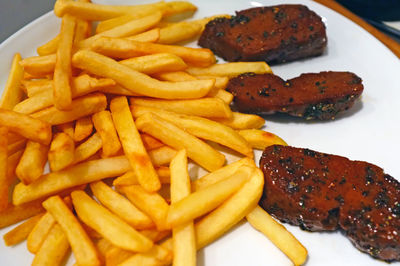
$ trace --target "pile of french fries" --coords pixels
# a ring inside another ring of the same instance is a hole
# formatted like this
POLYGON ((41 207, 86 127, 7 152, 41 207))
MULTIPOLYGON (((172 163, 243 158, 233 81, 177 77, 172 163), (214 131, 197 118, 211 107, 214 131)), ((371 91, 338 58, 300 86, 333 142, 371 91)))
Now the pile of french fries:
POLYGON ((207 49, 185 47, 177 44, 197 38, 210 18, 170 23, 171 17, 194 14, 196 7, 188 2, 162 2, 132 6, 111 6, 94 4, 87 0, 56 0, 54 11, 62 20, 60 32, 55 38, 37 48, 38 56, 21 59, 20 54, 15 55, 8 80, 0 102, 0 228, 23 222, 4 235, 5 244, 11 246, 26 240, 27 249, 35 255, 31 265, 61 265, 71 249, 77 265, 196 265, 196 252, 217 239, 245 217, 257 230, 267 235, 296 265, 303 264, 308 252, 294 237, 257 205, 262 193, 264 181, 262 171, 255 166, 252 149, 262 149, 271 144, 286 144, 277 135, 260 130, 265 121, 259 116, 232 112, 229 106, 234 96, 224 90, 230 77, 246 72, 267 73, 272 71, 265 62, 250 62, 217 64, 213 53, 207 49), (197 179, 188 176, 190 168, 199 167, 209 172, 197 179), (242 158, 228 165, 222 149, 242 158), (94 22, 99 22, 93 33, 94 22))

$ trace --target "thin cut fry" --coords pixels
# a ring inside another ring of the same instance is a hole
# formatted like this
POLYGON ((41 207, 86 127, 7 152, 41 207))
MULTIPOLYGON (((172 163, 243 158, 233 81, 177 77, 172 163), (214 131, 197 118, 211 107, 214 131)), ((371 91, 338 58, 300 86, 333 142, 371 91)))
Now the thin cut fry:
POLYGON ((104 110, 93 115, 92 120, 97 132, 100 136, 102 140, 102 158, 110 157, 117 154, 121 148, 121 144, 119 139, 117 135, 116 127, 114 125, 113 119, 112 119, 110 111, 104 110))
POLYGON ((47 160, 48 146, 32 141, 28 141, 25 149, 16 169, 16 174, 21 181, 25 184, 29 184, 39 178, 43 174, 45 163, 46 165, 47 160))
POLYGON ((284 145, 287 146, 287 143, 282 139, 278 136, 272 133, 261 130, 253 129, 249 129, 245 130, 238 130, 238 133, 255 149, 263 150, 268 146, 276 144, 280 145, 284 145))
POLYGON ((8 79, 1 97, 0 102, 0 108, 11 110, 15 105, 21 101, 23 95, 23 91, 21 89, 21 81, 23 77, 24 68, 20 65, 21 57, 19 53, 15 53, 12 63, 11 68, 8 79))
POLYGON ((102 145, 102 140, 99 134, 99 133, 96 132, 89 138, 84 142, 79 145, 75 150, 74 155, 74 160, 73 164, 76 164, 85 160, 89 158, 95 154, 101 149, 102 145))
POLYGON ((6 246, 10 246, 15 245, 25 240, 26 239, 33 228, 43 215, 44 214, 39 214, 37 215, 32 217, 27 220, 10 231, 6 233, 3 237, 6 246))
POLYGON ((203 75, 226 76, 230 78, 235 77, 243 73, 251 72, 257 74, 273 73, 268 65, 264 62, 231 62, 233 63, 215 64, 206 68, 191 67, 186 70, 188 73, 196 76, 203 75))
POLYGON ((90 136, 93 131, 93 126, 92 119, 89 117, 84 117, 77 120, 76 120, 74 132, 74 141, 78 142, 83 140, 89 136, 90 136))
POLYGON ((8 138, 7 140, 8 134, 8 129, 4 127, 0 127, 0 211, 1 211, 7 208, 8 203, 9 191, 9 181, 7 168, 9 167, 8 164, 8 138))
POLYGON ((74 142, 72 138, 66 134, 62 132, 63 133, 57 133, 52 140, 48 154, 48 159, 51 171, 58 171, 63 169, 72 164, 74 160, 75 147, 74 142))

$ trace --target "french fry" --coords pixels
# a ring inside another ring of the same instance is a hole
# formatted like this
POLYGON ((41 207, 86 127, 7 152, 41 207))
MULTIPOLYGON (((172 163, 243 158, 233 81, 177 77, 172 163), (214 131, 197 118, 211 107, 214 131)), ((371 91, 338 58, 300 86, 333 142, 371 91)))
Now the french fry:
POLYGON ((139 96, 139 94, 133 92, 119 85, 115 85, 115 86, 106 87, 101 89, 100 91, 104 93, 117 95, 128 96, 139 96))
POLYGON ((77 263, 81 265, 101 265, 95 248, 93 243, 80 224, 77 219, 65 204, 59 196, 54 196, 49 198, 43 202, 43 206, 54 218, 60 226, 65 234, 71 247, 76 259, 77 263))
POLYGON ((39 214, 37 215, 32 217, 27 220, 10 231, 6 233, 3 237, 6 246, 10 246, 15 245, 25 240, 26 239, 33 228, 43 215, 44 214, 39 214))
MULTIPOLYGON (((1 171, 6 170, 6 174, 4 177, 3 173, 0 180, 0 212, 9 208, 9 193, 12 187, 12 185, 16 180, 15 170, 20 159, 23 151, 21 150, 22 151, 18 151, 13 154, 9 155, 8 158, 6 157, 5 163, 3 163, 6 167, 1 171)), ((0 225, 1 223, 1 213, 0 215, 0 225)))
POLYGON ((161 186, 159 179, 148 154, 144 146, 132 116, 126 97, 122 96, 113 99, 110 104, 110 108, 117 131, 122 143, 123 149, 140 184, 146 191, 153 192, 159 190, 161 186))
MULTIPOLYGON (((76 24, 74 38, 74 46, 76 47, 79 42, 87 38, 91 35, 92 29, 92 24, 90 21, 76 18, 76 24)), ((79 0, 77 1, 89 3, 92 1, 90 0, 79 0)))
POLYGON ((138 106, 132 108, 132 113, 135 118, 146 113, 152 113, 157 115, 167 121, 195 136, 202 139, 210 140, 228 147, 253 159, 253 150, 244 138, 232 129, 231 128, 217 122, 203 118, 194 116, 189 116, 166 111, 161 109, 138 106))
POLYGON ((209 95, 209 96, 218 98, 225 102, 228 105, 230 105, 233 100, 234 97, 233 94, 230 93, 224 90, 220 89, 213 95, 209 95))
POLYGON ((150 218, 145 214, 139 210, 128 200, 120 194, 115 191, 104 183, 100 181, 89 184, 95 197, 106 207, 120 218, 130 225, 136 229, 144 229, 154 227, 154 224, 150 218))
POLYGON ((9 131, 16 133, 28 139, 47 145, 50 143, 52 135, 51 127, 49 123, 29 116, 12 111, 4 109, 0 109, 0 125, 7 127, 9 131))
POLYGON ((17 184, 13 192, 13 203, 17 205, 57 193, 65 189, 111 177, 118 176, 130 170, 130 166, 128 160, 123 156, 116 157, 94 160, 78 164, 58 172, 53 172, 43 176, 30 185, 25 185, 21 183, 17 184))
POLYGON ((63 133, 57 133, 52 140, 48 154, 48 159, 51 171, 56 172, 54 171, 59 171, 65 168, 73 163, 74 159, 75 146, 72 138, 66 134, 62 132, 63 133))
POLYGON ((155 166, 160 166, 164 165, 169 164, 172 159, 176 154, 176 150, 173 149, 167 146, 164 146, 162 147, 150 150, 148 153, 150 158, 152 162, 155 166))
POLYGON ((0 108, 11 110, 15 105, 21 101, 23 95, 23 91, 21 89, 21 81, 23 77, 24 68, 20 65, 21 57, 19 53, 15 53, 12 63, 11 68, 8 79, 3 92, 0 99, 0 108))
MULTIPOLYGON (((73 100, 71 106, 72 109, 68 111, 61 111, 54 107, 50 107, 37 112, 31 114, 31 117, 45 121, 52 125, 56 125, 65 123, 70 122, 75 120, 92 114, 104 110, 106 107, 107 103, 105 95, 100 93, 94 93, 73 100)), ((1 114, 0 117, 1 120, 1 114)))
POLYGON ((307 249, 282 225, 276 221, 266 212, 259 206, 257 206, 245 217, 253 227, 264 234, 266 236, 286 255, 287 255, 294 265, 303 265, 307 258, 307 249))
POLYGON ((268 146, 275 145, 273 144, 283 145, 287 146, 287 143, 282 139, 278 136, 272 133, 266 131, 255 129, 248 129, 244 130, 238 130, 237 132, 255 149, 263 150, 268 146))
POLYGON ((19 179, 25 184, 29 184, 39 178, 43 174, 45 163, 46 165, 47 160, 48 146, 32 141, 28 141, 25 149, 16 169, 16 174, 19 179))
POLYGON ((112 59, 90 51, 82 50, 73 55, 73 62, 74 66, 83 69, 100 76, 111 78, 129 90, 140 95, 151 96, 170 99, 179 98, 194 98, 201 97, 207 94, 209 90, 213 87, 214 80, 207 80, 173 83, 162 82, 134 70, 117 62, 112 59))
POLYGON ((141 230, 140 232, 144 235, 150 239, 155 243, 163 239, 171 234, 171 231, 167 230, 162 231, 158 231, 158 230, 154 228, 154 229, 141 230))
POLYGON ((215 81, 215 86, 216 90, 215 91, 221 90, 225 90, 229 81, 229 77, 225 76, 221 76, 205 75, 198 75, 200 76, 196 76, 196 78, 201 79, 208 79, 215 78, 216 82, 215 81))
POLYGON ((219 237, 242 219, 256 207, 263 190, 264 179, 262 171, 256 167, 251 178, 251 179, 244 184, 242 188, 215 210, 203 218, 198 222, 195 225, 197 248, 200 249, 204 247, 219 237))
POLYGON ((159 28, 155 28, 153 29, 152 29, 142 33, 140 33, 136 35, 126 37, 126 39, 142 42, 156 42, 158 41, 160 36, 160 32, 159 28))
POLYGON ((100 37, 93 42, 90 48, 94 51, 111 57, 120 58, 129 58, 134 56, 161 53, 172 53, 182 58, 187 63, 195 66, 206 67, 215 63, 215 57, 211 50, 204 48, 194 48, 179 46, 150 43, 144 43, 132 40, 124 39, 120 38, 100 37))
POLYGON ((63 230, 59 224, 55 224, 51 229, 40 248, 36 254, 32 262, 32 266, 47 266, 60 265, 67 254, 70 247, 70 245, 67 237, 63 230))
POLYGON ((27 141, 28 140, 24 139, 13 143, 10 143, 7 147, 7 151, 8 155, 11 155, 15 153, 16 152, 23 150, 25 148, 27 141))
POLYGON ((58 33, 58 35, 46 43, 38 47, 37 50, 36 50, 39 56, 44 56, 46 55, 55 54, 57 50, 59 41, 60 40, 60 36, 58 33))
POLYGON ((167 224, 172 227, 184 224, 211 211, 224 202, 227 198, 240 189, 243 184, 248 180, 251 175, 254 168, 243 166, 239 169, 228 178, 224 179, 201 190, 197 191, 174 203, 172 203, 169 209, 167 220, 167 224))
POLYGON ((158 140, 151 136, 147 134, 142 134, 140 135, 142 140, 143 144, 147 151, 159 148, 165 145, 158 140))
POLYGON ((85 192, 76 190, 71 195, 74 207, 81 220, 95 230, 114 245, 121 248, 138 252, 146 252, 152 247, 153 243, 115 215, 97 203, 90 197, 85 192))
POLYGON ((73 16, 66 14, 62 19, 60 34, 60 38, 56 55, 56 62, 54 70, 53 86, 54 98, 54 104, 56 108, 62 110, 66 110, 70 109, 72 100, 71 86, 70 81, 72 76, 71 63, 72 48, 76 24, 76 20, 73 16))
POLYGON ((189 157, 205 169, 213 171, 221 167, 225 161, 225 156, 212 148, 204 142, 176 126, 164 120, 160 119, 157 115, 151 113, 147 113, 136 119, 136 124, 139 130, 155 137, 168 145, 177 149, 181 149, 185 148, 189 157))
POLYGON ((7 208, 8 203, 9 191, 9 180, 7 168, 9 167, 7 163, 8 159, 8 138, 7 140, 8 133, 8 129, 4 127, 0 127, 0 211, 1 211, 7 208))
POLYGON ((52 80, 48 79, 37 79, 35 80, 22 80, 21 82, 24 89, 25 90, 28 97, 31 97, 36 94, 47 90, 52 90, 53 83, 52 80))
POLYGON ((251 114, 247 114, 236 112, 232 112, 232 117, 228 118, 212 118, 213 120, 228 126, 234 129, 258 129, 265 125, 265 120, 261 117, 257 115, 251 114))
POLYGON ((187 66, 182 59, 177 56, 173 54, 165 53, 158 53, 160 54, 155 54, 136 57, 120 61, 118 62, 129 67, 137 71, 147 74, 152 74, 161 72, 172 71, 177 71, 185 69, 187 66))
POLYGON ((99 22, 96 28, 96 34, 98 34, 102 32, 107 31, 116 27, 127 23, 133 20, 140 18, 141 17, 136 16, 133 14, 126 14, 128 15, 123 15, 112 18, 105 20, 99 22))
POLYGON ((56 62, 56 54, 49 54, 51 55, 39 56, 35 56, 26 58, 20 61, 20 64, 23 68, 25 72, 35 76, 35 78, 41 77, 45 77, 49 74, 53 74, 56 62))
POLYGON ((172 255, 170 251, 158 245, 154 245, 148 252, 136 254, 131 257, 120 264, 118 264, 122 266, 137 265, 168 265, 172 258, 172 255))
POLYGON ((56 223, 56 222, 53 216, 48 212, 46 212, 35 225, 27 237, 27 247, 30 252, 34 254, 36 254, 39 250, 44 241, 52 228, 56 223))
POLYGON ((73 129, 74 123, 72 122, 73 121, 62 124, 56 126, 56 127, 59 132, 62 132, 66 134, 70 137, 73 138, 74 132, 74 127, 73 129))
POLYGON ((84 117, 77 120, 76 120, 74 132, 74 137, 73 137, 75 142, 78 142, 83 140, 89 136, 90 136, 93 131, 93 123, 91 117, 84 117))
MULTIPOLYGON (((138 183, 137 177, 133 171, 128 171, 123 175, 115 179, 114 178, 113 185, 116 186, 139 185, 139 181, 138 183)), ((161 167, 155 168, 155 169, 159 177, 161 184, 169 184, 170 182, 170 173, 169 168, 164 166, 159 166, 161 167)))
POLYGON ((161 197, 158 193, 152 192, 153 193, 148 192, 138 185, 133 185, 131 186, 124 186, 119 189, 126 195, 126 196, 134 205, 145 213, 153 220, 156 225, 158 230, 166 230, 166 219, 169 207, 165 199, 161 197))
POLYGON ((44 200, 35 200, 37 201, 32 201, 16 206, 9 204, 8 207, 0 212, 0 229, 16 223, 24 220, 29 218, 42 212, 44 212, 44 210, 42 206, 42 201, 44 200))
POLYGON ((112 119, 110 111, 104 110, 93 115, 92 120, 97 132, 100 136, 102 140, 102 158, 110 157, 118 153, 121 148, 121 144, 117 134, 116 128, 112 119))
MULTIPOLYGON (((188 222, 176 227, 172 228, 173 252, 173 265, 179 266, 180 265, 196 265, 196 243, 193 222, 189 220, 188 222)), ((170 164, 171 174, 171 206, 180 201, 190 196, 191 188, 187 162, 186 151, 181 149, 173 159, 170 164)))
POLYGON ((162 28, 160 30, 160 38, 157 43, 166 44, 174 44, 183 41, 189 40, 200 34, 202 28, 200 24, 199 23, 187 22, 178 22, 162 28))
POLYGON ((76 164, 85 160, 89 158, 95 154, 102 148, 102 140, 99 134, 99 133, 96 132, 89 138, 84 142, 79 145, 75 150, 74 155, 74 159, 73 164, 76 164))
POLYGON ((226 76, 230 78, 235 77, 243 73, 251 72, 257 74, 273 73, 268 65, 264 62, 230 62, 232 63, 217 64, 207 67, 200 68, 198 67, 190 67, 186 70, 188 73, 196 76, 203 75, 226 76))
POLYGON ((212 118, 228 118, 232 117, 232 113, 228 105, 221 100, 217 98, 203 98, 199 99, 177 100, 162 100, 156 99, 134 98, 130 98, 130 104, 133 105, 133 110, 135 105, 141 106, 157 108, 177 113, 195 116, 207 117, 212 118))
POLYGON ((104 238, 99 238, 95 243, 97 251, 98 249, 99 255, 103 264, 104 264, 106 259, 106 255, 110 250, 110 249, 114 248, 114 244, 113 246, 109 241, 104 238))
POLYGON ((168 81, 177 82, 184 81, 197 80, 197 78, 191 75, 186 72, 182 71, 175 71, 173 72, 168 72, 158 73, 153 76, 156 77, 156 78, 164 81, 168 81))

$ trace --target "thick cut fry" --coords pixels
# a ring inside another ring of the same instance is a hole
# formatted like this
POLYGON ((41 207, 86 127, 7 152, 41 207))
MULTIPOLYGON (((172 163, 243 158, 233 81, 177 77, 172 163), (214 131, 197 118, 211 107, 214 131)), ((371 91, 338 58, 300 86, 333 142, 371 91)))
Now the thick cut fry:
POLYGON ((231 195, 236 192, 251 175, 254 168, 243 166, 230 177, 213 184, 206 188, 195 192, 175 203, 171 204, 168 215, 167 220, 168 225, 174 227, 178 225, 181 225, 205 214, 211 211, 222 203, 231 195))
MULTIPOLYGON (((128 171, 128 172, 121 176, 113 180, 113 186, 124 186, 135 185, 139 185, 139 183, 136 176, 133 171, 128 171)), ((159 166, 161 167, 156 168, 156 171, 162 184, 169 184, 170 182, 170 173, 169 168, 164 166, 159 166)))
POLYGON ((169 207, 165 199, 161 197, 158 193, 151 193, 144 190, 141 186, 137 185, 131 186, 124 186, 120 188, 121 190, 133 204, 149 216, 153 220, 156 225, 158 230, 162 230, 166 229, 166 219, 169 207))
POLYGON ((253 227, 261 232, 266 236, 284 253, 285 253, 294 264, 295 265, 302 265, 307 258, 307 251, 305 247, 282 225, 276 221, 266 212, 259 206, 257 206, 245 217, 253 227))
POLYGON ((157 41, 162 44, 174 44, 183 41, 189 40, 200 34, 202 26, 198 23, 192 22, 179 22, 167 26, 160 29, 160 39, 157 41))
POLYGON ((21 101, 23 95, 23 91, 21 89, 21 81, 23 77, 24 68, 20 65, 21 57, 19 53, 15 53, 12 63, 11 68, 8 79, 1 97, 0 102, 0 108, 11 110, 15 105, 21 101))
POLYGON ((157 11, 152 14, 138 19, 132 20, 126 23, 106 31, 97 34, 80 42, 78 47, 82 49, 89 48, 94 41, 101 37, 114 37, 112 38, 120 37, 124 37, 133 35, 144 32, 149 29, 155 25, 160 21, 162 17, 162 12, 157 11))
POLYGON ((128 66, 133 69, 140 72, 147 74, 151 74, 169 71, 177 71, 185 69, 187 66, 182 59, 177 56, 173 54, 163 53, 158 53, 160 54, 155 54, 137 57, 132 58, 120 61, 121 64, 128 66))
POLYGON ((75 150, 74 142, 72 138, 66 134, 62 132, 63 133, 57 133, 54 137, 51 143, 50 148, 48 154, 48 159, 51 171, 55 172, 63 169, 72 164, 74 160, 74 156, 75 150))
MULTIPOLYGON (((52 125, 56 125, 65 123, 70 122, 75 120, 92 114, 101 111, 105 109, 107 105, 107 101, 105 95, 99 93, 95 93, 72 100, 71 109, 70 111, 61 111, 54 107, 50 107, 38 112, 32 114, 31 117, 45 121, 52 125)), ((0 117, 1 120, 1 114, 0 117)))
POLYGON ((45 77, 49 74, 53 74, 56 62, 56 54, 49 54, 51 55, 39 56, 35 56, 26 58, 20 61, 20 64, 23 68, 25 72, 35 76, 35 78, 41 77, 45 77))
POLYGON ((193 135, 202 139, 210 140, 228 147, 253 159, 253 150, 244 138, 231 128, 217 122, 203 118, 194 116, 189 116, 166 111, 161 109, 139 106, 132 107, 132 113, 135 118, 139 117, 139 116, 149 112, 158 115, 163 119, 171 123, 193 135))
MULTIPOLYGON (((176 266, 196 265, 196 242, 193 221, 188 221, 188 222, 173 228, 172 232, 173 246, 173 265, 176 266)), ((181 149, 171 162, 170 166, 171 172, 171 203, 174 204, 189 196, 191 188, 187 162, 186 151, 181 149)))
POLYGON ((245 130, 238 130, 238 133, 255 149, 263 150, 268 146, 275 145, 273 144, 283 145, 287 146, 287 143, 282 139, 278 136, 272 133, 261 130, 253 129, 249 129, 245 130))
POLYGON ((271 69, 265 62, 231 62, 233 63, 215 64, 206 68, 191 67, 186 70, 188 73, 196 76, 203 75, 226 76, 230 78, 235 77, 243 73, 251 72, 257 74, 273 73, 271 69))
POLYGON ((75 149, 74 156, 74 160, 73 164, 76 164, 85 160, 89 158, 95 154, 101 149, 102 145, 102 140, 99 134, 99 133, 96 132, 89 138, 75 149))
POLYGON ((44 214, 39 214, 37 215, 32 217, 27 220, 10 231, 6 233, 3 237, 6 246, 10 246, 15 245, 25 240, 28 236, 31 231, 44 214))
POLYGON ((56 224, 51 229, 49 233, 38 251, 32 262, 32 266, 48 266, 61 265, 64 258, 68 253, 70 246, 68 239, 66 235, 60 225, 56 224))
POLYGON ((172 159, 176 154, 176 150, 173 149, 167 146, 164 146, 162 147, 150 150, 148 153, 150 158, 152 162, 155 166, 159 166, 169 164, 172 159))
POLYGON ((110 104, 110 108, 117 131, 122 143, 123 149, 140 184, 146 191, 153 192, 159 190, 161 186, 159 179, 148 154, 144 146, 132 116, 126 97, 120 96, 112 100, 110 104))
POLYGON ((9 181, 7 168, 9 167, 8 164, 8 129, 4 127, 0 127, 0 211, 1 211, 7 208, 8 203, 9 191, 9 181))
POLYGON ((13 193, 13 203, 18 205, 27 202, 59 192, 65 189, 111 177, 118 176, 130 170, 130 166, 128 160, 123 156, 117 157, 95 160, 90 161, 75 165, 64 170, 47 174, 43 176, 35 182, 27 186, 21 183, 17 184, 13 193))
POLYGON ((90 136, 93 131, 93 125, 91 117, 85 117, 77 120, 76 120, 74 132, 74 141, 78 142, 83 140, 89 136, 90 136))
POLYGON ((37 52, 39 56, 43 56, 53 54, 55 54, 57 50, 59 41, 60 40, 60 36, 58 33, 58 35, 46 43, 41 46, 40 45, 37 49, 37 52))
POLYGON ((83 265, 100 265, 100 261, 98 257, 97 252, 94 245, 91 240, 82 227, 77 219, 62 200, 59 196, 53 196, 43 202, 43 206, 54 218, 61 227, 66 236, 71 247, 75 257, 78 264, 83 265))
POLYGON ((97 203, 83 191, 74 191, 71 195, 74 207, 81 220, 99 233, 106 239, 116 246, 125 249, 138 252, 146 252, 152 247, 153 243, 115 215, 97 203))
POLYGON ((221 100, 217 98, 207 98, 184 100, 164 100, 154 99, 134 98, 130 98, 130 105, 137 106, 135 105, 150 107, 162 109, 173 112, 183 114, 197 116, 215 118, 228 118, 232 117, 232 113, 228 105, 221 100))
POLYGON ((147 151, 159 148, 163 146, 164 146, 164 144, 158 140, 151 136, 147 134, 141 134, 141 137, 143 144, 147 151))
POLYGON ((42 206, 42 200, 37 200, 35 201, 27 202, 27 203, 20 205, 16 206, 9 204, 8 207, 0 212, 0 229, 16 223, 24 220, 38 214, 42 212, 44 212, 44 210, 42 206))
MULTIPOLYGON (((74 46, 77 46, 79 42, 87 38, 91 35, 92 31, 92 24, 90 21, 81 19, 76 19, 76 25, 74 37, 74 46)), ((89 3, 92 1, 90 0, 82 0, 79 2, 84 2, 89 3)))
POLYGON ((71 64, 72 48, 76 24, 76 20, 73 16, 69 15, 65 15, 62 19, 60 34, 60 39, 57 50, 56 55, 56 62, 54 72, 54 104, 56 108, 62 110, 66 110, 70 109, 72 100, 71 87, 70 81, 72 76, 71 64))
POLYGON ((16 133, 28 139, 47 145, 51 142, 52 133, 50 124, 42 120, 36 119, 29 116, 12 111, 4 109, 0 109, 0 125, 7 127, 9 131, 16 133))
POLYGON ((95 197, 106 207, 120 218, 133 227, 137 229, 144 229, 153 227, 154 225, 151 219, 145 214, 139 210, 128 200, 120 194, 115 191, 104 183, 100 181, 90 184, 91 189, 95 197))
POLYGON ((134 70, 117 62, 112 59, 90 51, 83 50, 76 53, 73 57, 73 62, 74 66, 83 69, 100 76, 111 78, 129 90, 140 95, 171 99, 181 98, 193 98, 202 97, 207 94, 214 84, 214 80, 207 80, 184 82, 174 83, 166 82, 162 82, 134 70))
POLYGON ((181 46, 139 42, 137 41, 119 38, 100 37, 91 44, 91 49, 97 52, 111 57, 122 58, 128 58, 140 55, 145 55, 159 53, 172 53, 182 58, 187 63, 195 66, 206 67, 215 63, 215 57, 211 50, 204 48, 193 48, 181 46))
POLYGON ((247 114, 236 112, 232 112, 232 117, 228 118, 211 118, 214 120, 221 123, 226 125, 234 129, 258 129, 262 127, 265 123, 265 120, 261 117, 257 115, 251 114, 247 114))
POLYGON ((36 254, 39 250, 44 241, 52 228, 56 223, 56 222, 53 216, 48 212, 46 212, 37 223, 29 234, 27 238, 27 247, 30 252, 34 254, 36 254))
POLYGON ((156 265, 168 265, 172 258, 172 255, 170 251, 158 245, 154 245, 148 252, 136 254, 131 257, 120 264, 119 263, 120 266, 139 265, 147 266, 156 265))
POLYGON ((52 90, 53 88, 53 84, 52 80, 48 79, 39 79, 35 80, 22 80, 21 82, 26 91, 27 96, 30 97, 31 97, 36 94, 47 90, 52 90))
POLYGON ((74 128, 73 130, 74 123, 72 122, 66 122, 68 123, 61 124, 56 126, 57 130, 60 132, 62 132, 66 134, 70 137, 73 138, 74 128))
POLYGON ((110 157, 118 153, 121 148, 121 144, 118 138, 117 133, 110 111, 105 110, 97 113, 92 116, 92 120, 97 132, 100 136, 102 140, 102 158, 110 157))
POLYGON ((250 180, 246 182, 242 188, 220 206, 215 210, 203 218, 198 222, 195 225, 197 248, 200 249, 207 245, 219 237, 242 219, 257 206, 257 204, 261 196, 263 189, 264 179, 262 171, 256 167, 250 180))
POLYGON ((142 42, 157 42, 160 36, 160 32, 159 28, 155 28, 155 29, 150 30, 139 34, 127 37, 125 38, 127 39, 142 42))
POLYGON ((147 113, 137 118, 136 123, 138 129, 157 138, 168 145, 177 149, 186 149, 189 157, 201 166, 210 171, 220 168, 225 163, 225 156, 223 155, 201 140, 197 138, 178 127, 162 119, 156 115, 151 113, 147 113))
POLYGON ((25 184, 29 184, 39 178, 43 174, 45 163, 46 165, 47 160, 48 146, 32 141, 28 141, 25 149, 16 169, 16 174, 19 179, 25 184))

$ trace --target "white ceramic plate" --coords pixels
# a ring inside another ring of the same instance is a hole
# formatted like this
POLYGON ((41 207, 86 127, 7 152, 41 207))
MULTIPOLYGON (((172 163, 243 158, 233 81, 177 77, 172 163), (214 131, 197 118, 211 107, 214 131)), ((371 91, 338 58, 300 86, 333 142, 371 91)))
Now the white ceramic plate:
MULTIPOLYGON (((363 160, 379 165, 388 173, 395 177, 400 178, 399 156, 397 152, 400 148, 400 121, 399 114, 400 84, 397 79, 400 74, 400 61, 381 43, 361 28, 344 17, 325 7, 310 1, 278 1, 272 0, 256 1, 240 0, 232 1, 199 0, 193 2, 200 8, 195 16, 199 18, 216 14, 230 13, 255 6, 270 5, 284 3, 302 3, 322 16, 327 25, 328 41, 328 49, 322 56, 314 58, 272 67, 273 71, 285 79, 295 77, 302 73, 329 70, 351 71, 362 77, 365 88, 362 98, 350 111, 333 121, 323 122, 307 122, 286 118, 267 117, 265 129, 279 135, 292 146, 312 148, 318 151, 342 155, 352 159, 363 160)), ((252 229, 250 225, 242 223, 219 240, 198 253, 198 265, 291 265, 290 261, 272 244, 263 235, 252 229)), ((340 233, 309 233, 292 226, 286 226, 307 248, 310 254, 306 265, 388 265, 373 259, 368 255, 360 252, 340 233)), ((15 52, 20 52, 23 57, 35 55, 35 48, 55 36, 59 29, 59 19, 50 13, 26 26, 0 45, 0 89, 4 88, 12 57, 15 52)), ((0 240, 0 265, 29 265, 33 257, 26 249, 25 243, 9 248, 0 240)), ((145 1, 120 1, 102 0, 97 3, 132 4, 145 1)), ((9 228, 0 230, 0 235, 4 234, 9 228)), ((390 265, 400 265, 400 263, 394 263, 390 265)))

